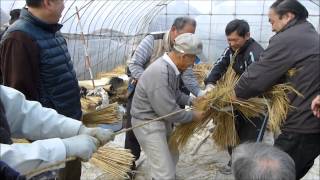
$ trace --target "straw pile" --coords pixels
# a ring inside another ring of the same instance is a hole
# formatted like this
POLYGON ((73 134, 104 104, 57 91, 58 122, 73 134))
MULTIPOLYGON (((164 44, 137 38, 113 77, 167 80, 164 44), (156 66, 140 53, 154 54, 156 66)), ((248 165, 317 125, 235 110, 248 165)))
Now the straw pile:
POLYGON ((106 72, 101 72, 97 74, 97 79, 105 78, 108 77, 108 78, 112 77, 116 77, 120 75, 122 75, 126 73, 125 71, 126 67, 123 65, 121 65, 117 67, 110 71, 106 72))
POLYGON ((107 147, 100 147, 97 152, 93 154, 93 156, 90 160, 90 162, 98 167, 112 176, 116 179, 128 179, 130 178, 127 173, 131 171, 132 162, 134 161, 134 156, 132 155, 130 150, 121 148, 107 147))
POLYGON ((198 81, 199 84, 202 85, 207 75, 210 71, 212 69, 212 65, 208 64, 198 64, 193 67, 193 72, 198 81))
POLYGON ((217 84, 216 88, 206 94, 205 96, 198 99, 194 102, 194 109, 206 112, 205 113, 205 117, 203 121, 190 123, 178 126, 174 131, 169 141, 170 148, 174 150, 181 150, 187 142, 191 135, 202 129, 213 119, 215 126, 212 137, 218 146, 225 149, 229 146, 236 146, 240 142, 235 127, 235 113, 240 113, 248 119, 255 117, 258 117, 268 112, 269 118, 269 122, 268 126, 271 131, 279 131, 280 127, 284 121, 289 110, 289 100, 287 94, 290 92, 298 93, 293 87, 288 84, 280 84, 273 86, 271 90, 264 94, 262 98, 252 98, 248 100, 242 100, 236 99, 234 88, 239 78, 232 69, 232 65, 230 65, 226 73, 217 84))
POLYGON ((124 83, 119 87, 111 92, 109 90, 110 98, 110 103, 117 102, 120 104, 125 104, 127 101, 128 97, 127 97, 128 81, 124 81, 124 83))
POLYGON ((101 109, 86 113, 83 116, 82 122, 87 125, 90 124, 90 125, 103 124, 110 124, 118 122, 121 118, 121 113, 119 112, 118 103, 112 103, 114 104, 109 104, 109 105, 101 109))
POLYGON ((81 104, 82 110, 85 114, 86 113, 90 112, 95 111, 96 107, 97 107, 101 104, 102 98, 99 96, 87 96, 82 98, 81 99, 81 104))
POLYGON ((13 143, 31 143, 26 139, 22 139, 12 138, 13 143))

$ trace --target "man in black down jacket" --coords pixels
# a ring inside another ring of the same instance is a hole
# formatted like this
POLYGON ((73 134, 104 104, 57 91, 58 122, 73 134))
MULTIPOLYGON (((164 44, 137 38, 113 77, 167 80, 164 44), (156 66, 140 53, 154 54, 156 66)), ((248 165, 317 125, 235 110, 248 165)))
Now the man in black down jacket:
MULTIPOLYGON (((219 79, 225 74, 230 64, 231 63, 233 69, 238 76, 245 72, 248 67, 251 63, 259 60, 259 55, 263 52, 263 48, 254 39, 250 37, 250 31, 249 24, 243 20, 235 19, 227 24, 225 31, 229 45, 226 49, 222 55, 217 61, 214 66, 207 78, 205 79, 206 89, 209 89, 214 86, 219 79), (232 56, 236 57, 235 58, 234 62, 232 62, 232 56), (237 50, 237 54, 235 53, 237 50)), ((236 112, 236 129, 240 139, 240 143, 248 141, 256 141, 262 122, 262 118, 253 118, 249 120, 244 117, 240 112, 236 112)), ((230 166, 232 161, 229 161, 228 165, 219 170, 224 174, 230 174, 231 170, 230 166)), ((230 156, 232 151, 232 147, 229 147, 228 149, 230 156)))
POLYGON ((260 61, 252 64, 242 76, 236 86, 235 91, 237 97, 246 99, 257 96, 268 90, 274 85, 280 82, 285 83, 291 83, 296 90, 303 94, 303 97, 293 94, 289 94, 290 105, 295 107, 288 112, 287 117, 281 128, 281 133, 275 141, 275 145, 290 155, 295 162, 296 168, 296 179, 302 178, 312 166, 315 158, 320 154, 320 122, 312 113, 310 106, 313 99, 319 94, 320 88, 320 45, 319 35, 311 23, 306 20, 308 16, 308 11, 301 3, 296 0, 277 0, 271 7, 269 13, 269 20, 272 26, 272 30, 277 33, 270 39, 269 45, 261 56, 260 61), (286 75, 291 68, 297 69, 297 73, 291 78, 286 75))

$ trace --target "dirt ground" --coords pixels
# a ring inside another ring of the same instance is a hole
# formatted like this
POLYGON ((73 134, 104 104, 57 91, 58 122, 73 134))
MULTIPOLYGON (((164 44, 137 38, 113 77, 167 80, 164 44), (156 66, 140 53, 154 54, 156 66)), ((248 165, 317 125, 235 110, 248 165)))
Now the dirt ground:
MULTIPOLYGON (((206 132, 194 135, 189 141, 184 150, 180 152, 180 156, 179 161, 177 165, 177 180, 232 180, 234 179, 232 175, 224 175, 219 173, 218 169, 223 166, 228 162, 230 157, 226 151, 219 150, 211 138, 207 138, 202 144, 198 143, 207 136, 206 132)), ((109 175, 104 173, 93 165, 89 163, 83 163, 82 174, 81 180, 95 180, 93 179, 102 180, 114 180, 109 175)), ((142 153, 141 157, 137 162, 138 166, 138 170, 136 173, 135 180, 147 180, 149 176, 148 171, 148 167, 145 155, 142 153)), ((303 179, 304 180, 320 180, 320 170, 319 163, 320 161, 318 156, 313 167, 303 179)), ((122 147, 124 146, 124 133, 114 138, 116 139, 110 144, 114 146, 114 145, 122 147)), ((270 134, 266 134, 264 140, 264 142, 272 144, 273 142, 273 136, 270 134)))

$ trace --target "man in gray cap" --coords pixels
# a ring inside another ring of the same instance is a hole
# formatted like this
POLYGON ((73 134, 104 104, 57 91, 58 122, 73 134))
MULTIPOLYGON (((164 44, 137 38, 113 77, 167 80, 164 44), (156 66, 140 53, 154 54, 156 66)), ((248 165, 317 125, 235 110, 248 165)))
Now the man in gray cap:
MULTIPOLYGON (((134 126, 149 120, 163 116, 181 110, 180 105, 191 105, 192 99, 191 97, 181 92, 179 88, 180 75, 188 68, 193 65, 196 58, 196 55, 202 53, 202 43, 193 33, 185 33, 176 37, 172 51, 165 54, 149 66, 143 73, 139 79, 133 99, 131 112, 132 118, 132 125, 134 126)), ((142 127, 134 129, 134 132, 142 149, 146 154, 150 169, 151 175, 153 179, 175 179, 175 168, 177 160, 177 155, 170 151, 168 146, 167 139, 171 133, 172 129, 172 123, 176 122, 183 123, 194 121, 198 121, 202 119, 202 112, 196 111, 181 111, 181 112, 166 118, 162 121, 158 121, 142 127)))

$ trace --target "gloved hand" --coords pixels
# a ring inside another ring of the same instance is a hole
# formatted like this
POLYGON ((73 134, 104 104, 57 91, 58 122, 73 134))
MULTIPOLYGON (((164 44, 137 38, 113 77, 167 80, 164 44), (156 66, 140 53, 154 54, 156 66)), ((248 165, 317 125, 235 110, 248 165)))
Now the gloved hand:
POLYGON ((99 145, 100 145, 98 140, 96 138, 86 135, 77 135, 79 136, 74 136, 69 138, 63 139, 62 140, 66 148, 66 158, 74 156, 79 158, 83 160, 83 161, 87 161, 91 158, 92 154, 96 151, 99 145))
POLYGON ((198 94, 197 93, 197 97, 199 97, 205 95, 207 91, 203 90, 200 90, 198 94))
POLYGON ((205 88, 205 91, 208 92, 214 89, 215 87, 215 85, 211 84, 207 84, 205 88))
POLYGON ((204 96, 205 94, 215 88, 216 87, 212 84, 208 84, 208 86, 207 84, 204 90, 200 90, 197 96, 198 97, 204 96))
POLYGON ((110 129, 104 129, 99 127, 95 128, 88 128, 83 125, 80 128, 78 135, 84 134, 89 135, 98 139, 101 144, 102 145, 103 145, 112 140, 114 140, 114 132, 110 129))

